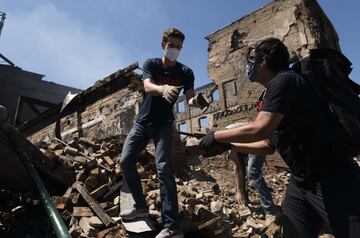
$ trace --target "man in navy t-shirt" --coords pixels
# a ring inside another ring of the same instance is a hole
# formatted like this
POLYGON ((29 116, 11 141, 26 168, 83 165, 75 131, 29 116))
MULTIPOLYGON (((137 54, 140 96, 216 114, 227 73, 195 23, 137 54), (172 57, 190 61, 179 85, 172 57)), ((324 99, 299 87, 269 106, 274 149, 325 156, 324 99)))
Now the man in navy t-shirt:
POLYGON ((139 113, 136 119, 136 122, 142 125, 153 125, 171 123, 174 121, 173 108, 174 103, 176 102, 177 96, 182 87, 187 98, 192 98, 194 93, 194 75, 191 69, 177 61, 169 67, 169 66, 163 63, 163 59, 159 58, 152 58, 146 60, 143 66, 143 72, 144 86, 153 91, 153 93, 149 92, 145 94, 144 102, 140 109, 139 113), (163 94, 162 90, 167 90, 165 89, 173 90, 174 94, 173 99, 167 100, 163 94))
POLYGON ((191 69, 177 61, 178 56, 185 38, 184 34, 175 28, 170 28, 164 31, 161 46, 164 51, 163 58, 154 58, 146 60, 143 66, 143 81, 145 93, 145 97, 133 127, 129 133, 124 144, 120 163, 124 179, 135 201, 135 206, 133 210, 126 214, 120 214, 123 219, 131 220, 148 215, 148 210, 142 190, 140 178, 136 168, 137 158, 140 153, 146 146, 150 139, 153 139, 155 146, 155 160, 160 188, 162 221, 165 228, 156 236, 157 238, 168 237, 184 237, 179 225, 177 192, 175 180, 172 170, 172 135, 174 117, 173 112, 173 106, 177 100, 180 90, 183 89, 185 95, 189 106, 197 106, 201 107, 201 102, 199 102, 199 94, 195 96, 194 91, 194 75, 191 69))

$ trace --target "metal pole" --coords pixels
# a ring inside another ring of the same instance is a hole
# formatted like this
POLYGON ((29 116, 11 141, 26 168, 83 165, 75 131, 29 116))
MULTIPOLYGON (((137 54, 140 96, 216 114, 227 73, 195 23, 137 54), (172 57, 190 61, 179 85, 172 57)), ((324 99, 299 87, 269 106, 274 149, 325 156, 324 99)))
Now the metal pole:
POLYGON ((43 183, 34 166, 25 152, 20 143, 16 139, 16 133, 14 128, 10 128, 6 131, 10 140, 18 155, 22 161, 32 180, 35 184, 38 190, 45 209, 50 219, 57 238, 71 238, 67 228, 61 216, 56 208, 53 203, 43 183))
POLYGON ((1 20, 0 21, 0 36, 4 25, 4 22, 6 18, 6 14, 7 13, 3 12, 0 11, 1 20))

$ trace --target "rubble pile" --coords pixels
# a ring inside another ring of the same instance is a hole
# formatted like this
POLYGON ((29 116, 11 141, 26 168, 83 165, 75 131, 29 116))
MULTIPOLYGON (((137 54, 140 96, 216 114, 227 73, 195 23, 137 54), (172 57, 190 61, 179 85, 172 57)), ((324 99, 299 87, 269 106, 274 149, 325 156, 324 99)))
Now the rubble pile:
MULTIPOLYGON (((56 139, 48 143, 40 143, 40 150, 50 160, 56 161, 66 168, 72 167, 75 171, 76 177, 63 194, 50 194, 57 208, 61 214, 67 226, 72 237, 131 237, 122 224, 119 217, 120 201, 119 191, 122 184, 122 175, 119 163, 122 145, 120 138, 114 137, 95 142, 83 137, 66 143, 56 139)), ((250 203, 248 206, 240 205, 235 202, 235 187, 230 178, 234 177, 225 155, 211 158, 202 159, 202 164, 189 166, 178 172, 176 180, 177 186, 181 224, 187 237, 192 237, 199 234, 203 237, 261 237, 274 237, 280 230, 275 223, 268 226, 264 226, 264 215, 261 210, 257 194, 250 183, 249 190, 250 203), (219 162, 213 163, 209 160, 218 160, 219 162)), ((144 193, 149 207, 150 215, 160 230, 161 223, 159 186, 157 182, 155 164, 153 155, 146 150, 139 157, 137 168, 140 175, 144 193)), ((265 178, 272 191, 275 204, 280 205, 283 198, 283 194, 288 181, 289 175, 285 170, 274 174, 266 174, 265 178)), ((18 195, 22 198, 10 199, 14 202, 12 206, 13 210, 16 203, 18 212, 26 204, 41 203, 38 199, 27 199, 22 195, 18 195)), ((7 212, 7 216, 14 216, 15 212, 7 212)), ((0 213, 2 222, 5 213, 0 213)))
MULTIPOLYGON (((214 231, 210 237, 214 237, 222 232, 222 236, 215 237, 277 237, 280 231, 279 227, 276 223, 270 224, 265 224, 265 215, 260 207, 259 196, 252 183, 248 180, 248 191, 249 203, 247 206, 238 204, 235 199, 236 187, 232 168, 227 158, 226 153, 222 155, 209 158, 201 158, 201 164, 189 167, 189 171, 185 171, 185 175, 182 176, 188 179, 181 182, 187 186, 186 191, 191 190, 195 197, 195 207, 187 206, 187 212, 195 211, 200 207, 205 209, 219 216, 220 219, 211 227, 214 231)), ((280 207, 283 200, 286 187, 289 181, 290 174, 285 170, 267 172, 267 168, 263 168, 264 177, 273 196, 274 203, 280 207)), ((182 204, 181 196, 179 196, 179 204, 182 204)))

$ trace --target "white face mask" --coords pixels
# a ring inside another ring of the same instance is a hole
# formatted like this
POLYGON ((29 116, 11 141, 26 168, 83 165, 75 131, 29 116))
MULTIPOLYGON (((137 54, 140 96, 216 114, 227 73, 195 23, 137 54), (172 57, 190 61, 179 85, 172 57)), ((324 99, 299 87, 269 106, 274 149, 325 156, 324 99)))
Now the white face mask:
POLYGON ((164 53, 165 57, 172 62, 176 61, 178 57, 179 53, 179 50, 175 48, 167 48, 164 53))

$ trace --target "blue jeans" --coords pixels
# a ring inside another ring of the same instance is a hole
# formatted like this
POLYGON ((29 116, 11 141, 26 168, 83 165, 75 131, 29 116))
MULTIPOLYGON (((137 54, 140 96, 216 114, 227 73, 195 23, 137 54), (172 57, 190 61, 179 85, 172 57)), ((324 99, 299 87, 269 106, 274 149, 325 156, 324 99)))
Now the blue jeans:
POLYGON ((266 158, 266 156, 255 155, 253 154, 249 154, 248 158, 248 162, 247 171, 249 176, 253 181, 255 187, 259 194, 260 201, 261 205, 266 213, 271 213, 275 212, 276 208, 273 202, 272 197, 272 196, 264 179, 261 172, 262 167, 264 162, 266 158))
POLYGON ((178 207, 177 191, 176 188, 175 178, 172 171, 172 132, 173 128, 171 123, 155 126, 145 127, 139 124, 135 123, 128 135, 123 146, 120 164, 124 179, 134 199, 136 209, 147 208, 147 205, 145 200, 139 175, 136 166, 138 156, 146 146, 150 139, 153 139, 155 146, 155 160, 160 189, 162 220, 164 227, 175 228, 179 228, 178 207))

